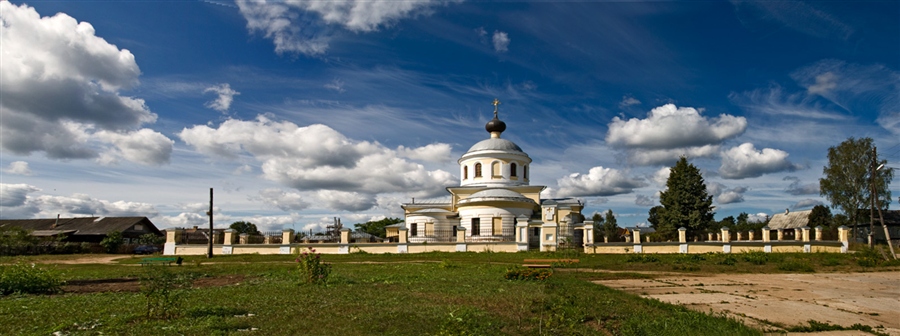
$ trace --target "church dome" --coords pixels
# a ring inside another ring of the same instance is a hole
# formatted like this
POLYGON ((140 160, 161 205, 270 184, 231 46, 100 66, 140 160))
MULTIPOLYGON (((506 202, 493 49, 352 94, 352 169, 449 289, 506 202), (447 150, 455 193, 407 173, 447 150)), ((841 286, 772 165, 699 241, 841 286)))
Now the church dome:
POLYGON ((508 189, 496 188, 488 189, 477 192, 463 199, 458 202, 460 205, 479 202, 497 201, 518 202, 535 203, 532 199, 528 198, 522 194, 508 189))
POLYGON ((516 154, 525 154, 519 146, 513 142, 505 139, 499 138, 490 138, 481 141, 472 146, 467 152, 468 153, 487 150, 491 150, 511 152, 516 152, 516 154))
POLYGON ((496 132, 501 133, 506 130, 506 125, 503 121, 499 120, 497 116, 495 115, 493 119, 486 124, 485 127, 486 131, 490 133, 496 132))

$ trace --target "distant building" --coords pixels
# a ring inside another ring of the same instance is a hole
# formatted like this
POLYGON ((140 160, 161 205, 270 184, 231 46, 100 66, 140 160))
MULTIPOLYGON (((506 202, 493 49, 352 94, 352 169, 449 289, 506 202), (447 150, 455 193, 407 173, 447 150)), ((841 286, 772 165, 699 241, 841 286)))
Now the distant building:
POLYGON ((405 212, 405 223, 387 227, 388 238, 394 241, 399 228, 408 229, 409 242, 453 241, 458 228, 465 228, 466 242, 480 242, 514 241, 517 228, 528 237, 528 249, 554 250, 559 247, 575 247, 581 245, 583 231, 574 229, 575 225, 583 223, 584 217, 581 212, 584 206, 579 200, 570 198, 552 199, 540 199, 540 193, 547 187, 530 185, 532 159, 514 142, 501 138, 501 133, 506 130, 506 124, 498 118, 499 101, 495 100, 494 118, 484 126, 490 137, 475 144, 458 160, 461 178, 460 185, 447 188, 450 195, 449 199, 437 201, 414 201, 401 205, 405 212))
POLYGON ((121 232, 126 243, 135 243, 139 237, 145 234, 153 234, 157 236, 163 236, 162 232, 146 217, 84 217, 80 218, 21 219, 0 219, 0 228, 17 227, 29 231, 32 236, 49 238, 54 237, 62 237, 62 241, 69 242, 85 242, 98 243, 111 232, 116 231, 121 232))
POLYGON ((808 218, 812 210, 797 211, 791 212, 788 210, 784 211, 786 212, 773 215, 767 226, 772 230, 783 229, 794 229, 801 228, 805 226, 812 228, 821 224, 810 225, 808 218))

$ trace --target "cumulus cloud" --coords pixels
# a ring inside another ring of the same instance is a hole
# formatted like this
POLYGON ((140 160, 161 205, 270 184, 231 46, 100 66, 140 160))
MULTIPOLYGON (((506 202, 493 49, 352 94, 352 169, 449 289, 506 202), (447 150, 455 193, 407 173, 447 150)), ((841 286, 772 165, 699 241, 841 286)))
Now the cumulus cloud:
POLYGON ((722 164, 719 169, 720 175, 727 179, 739 179, 762 176, 764 174, 785 171, 790 171, 803 168, 802 166, 796 165, 787 160, 788 153, 777 149, 765 148, 760 151, 756 150, 755 146, 751 143, 745 143, 730 149, 722 153, 722 164))
POLYGON ((504 52, 508 51, 508 47, 510 42, 510 40, 507 33, 499 31, 495 31, 492 38, 493 44, 495 51, 500 52, 504 52))
POLYGON ((32 171, 31 171, 27 162, 21 161, 15 161, 10 163, 8 167, 2 170, 5 173, 17 175, 23 175, 27 176, 32 175, 32 171))
POLYGON ((820 188, 817 182, 807 184, 803 184, 801 180, 797 177, 793 176, 787 176, 783 178, 783 181, 792 181, 790 185, 786 188, 786 192, 792 195, 804 195, 819 194, 820 188))
POLYGON ((748 222, 755 223, 763 222, 767 221, 769 217, 768 214, 764 213, 758 213, 756 214, 748 214, 748 222))
POLYGON ((630 162, 641 165, 660 164, 676 160, 679 156, 704 157, 715 155, 720 143, 743 133, 747 125, 746 118, 723 114, 716 118, 707 118, 701 115, 701 111, 690 107, 677 107, 673 104, 667 104, 650 110, 646 119, 633 118, 626 121, 615 116, 609 126, 606 141, 611 146, 627 150, 630 162))
POLYGON ((287 192, 277 188, 268 188, 270 189, 259 190, 259 197, 251 197, 251 200, 259 200, 269 206, 277 208, 283 211, 297 211, 305 209, 311 205, 303 199, 299 193, 287 192))
POLYGON ((260 162, 264 178, 300 190, 324 190, 354 192, 369 199, 365 202, 357 200, 347 203, 333 202, 334 207, 344 206, 344 210, 357 209, 365 205, 371 206, 374 195, 383 193, 406 192, 419 197, 433 196, 442 193, 445 187, 456 184, 456 178, 451 174, 442 170, 428 170, 421 164, 407 160, 403 156, 426 160, 436 160, 449 155, 449 145, 433 144, 420 149, 391 150, 377 143, 353 140, 326 126, 318 124, 302 127, 290 122, 276 122, 261 116, 253 121, 230 119, 215 128, 204 125, 198 125, 182 130, 179 135, 184 141, 199 152, 210 156, 231 159, 248 155, 260 162))
POLYGON ((557 195, 562 197, 585 196, 609 196, 630 193, 633 189, 646 186, 644 180, 628 177, 624 172, 610 168, 606 168, 599 166, 590 169, 588 174, 574 173, 568 176, 562 178, 557 181, 559 188, 557 195))
POLYGON ((714 196, 715 202, 719 204, 726 204, 744 202, 744 194, 750 189, 741 186, 729 189, 723 184, 715 182, 707 183, 707 190, 710 195, 714 196))
POLYGON ((278 53, 288 52, 315 55, 324 53, 336 28, 340 27, 355 32, 368 32, 392 25, 402 19, 428 13, 430 9, 446 1, 420 1, 364 0, 332 1, 302 0, 288 2, 260 0, 238 0, 236 3, 241 13, 248 22, 247 27, 251 32, 260 32, 267 38, 272 39, 278 53))
POLYGON ((823 202, 813 199, 804 199, 790 206, 792 207, 789 208, 796 210, 811 208, 817 205, 823 205, 823 202))
POLYGON ((374 196, 368 194, 355 192, 349 192, 334 190, 321 190, 316 193, 317 200, 328 209, 352 211, 362 211, 370 209, 376 205, 376 201, 374 196))
POLYGON ((138 202, 101 200, 85 194, 76 193, 70 196, 61 196, 49 195, 31 196, 27 195, 42 190, 34 186, 23 184, 0 184, 0 215, 4 218, 54 217, 58 214, 67 217, 91 215, 100 216, 143 216, 152 217, 158 215, 158 211, 152 204, 138 202))
MULTIPOLYGON (((4 47, 3 60, 0 64, 0 96, 0 112, 5 123, 0 130, 3 149, 19 154, 43 152, 50 158, 63 159, 96 158, 103 154, 114 155, 117 147, 96 134, 103 131, 129 134, 144 124, 156 122, 157 116, 149 110, 142 99, 120 95, 119 90, 134 88, 138 84, 139 68, 132 54, 128 50, 120 49, 95 35, 94 28, 87 22, 79 22, 62 12, 52 17, 40 17, 36 10, 26 5, 17 6, 5 1, 0 3, 0 42, 4 47)), ((144 163, 166 162, 162 160, 139 162, 144 163)))
POLYGON ((228 83, 224 83, 209 87, 204 90, 204 94, 211 92, 217 94, 217 99, 210 101, 205 104, 206 107, 222 112, 228 112, 233 101, 233 97, 240 94, 240 93, 232 89, 228 83))
POLYGON ((658 170, 652 175, 650 179, 658 186, 662 188, 666 187, 671 170, 671 167, 663 167, 658 170))
POLYGON ((652 206, 656 204, 656 203, 651 197, 644 195, 636 195, 635 204, 641 206, 652 206))
POLYGON ((452 147, 448 144, 441 143, 438 143, 416 148, 409 148, 402 146, 398 147, 397 152, 399 156, 421 161, 430 162, 443 163, 452 161, 451 154, 452 147))
POLYGON ((117 162, 120 157, 130 161, 148 165, 160 165, 168 162, 173 148, 174 141, 158 132, 148 129, 142 129, 134 132, 122 132, 102 131, 95 133, 95 137, 108 143, 113 145, 113 147, 101 155, 100 162, 111 163, 117 162))

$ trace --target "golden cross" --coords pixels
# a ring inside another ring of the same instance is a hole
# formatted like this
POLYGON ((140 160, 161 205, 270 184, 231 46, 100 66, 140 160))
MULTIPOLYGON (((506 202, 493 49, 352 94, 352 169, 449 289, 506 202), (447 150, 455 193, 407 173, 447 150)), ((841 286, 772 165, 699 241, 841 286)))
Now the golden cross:
POLYGON ((495 98, 493 102, 494 110, 494 114, 496 119, 497 118, 498 112, 498 107, 500 104, 500 103, 499 99, 495 98))

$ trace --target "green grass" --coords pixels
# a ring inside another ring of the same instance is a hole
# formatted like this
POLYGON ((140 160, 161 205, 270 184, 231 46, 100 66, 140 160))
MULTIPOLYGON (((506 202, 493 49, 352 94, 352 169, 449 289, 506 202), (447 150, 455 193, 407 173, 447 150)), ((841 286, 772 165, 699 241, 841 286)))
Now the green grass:
MULTIPOLYGON (((646 271, 667 271, 680 267, 687 273, 775 273, 799 271, 782 269, 785 264, 803 265, 817 271, 847 271, 895 269, 890 262, 870 267, 858 266, 852 254, 771 254, 765 257, 754 254, 655 255, 649 256, 525 252, 521 253, 456 253, 323 255, 324 260, 333 266, 327 286, 299 285, 294 255, 229 255, 207 259, 202 256, 187 256, 183 266, 171 266, 166 269, 202 277, 242 274, 246 277, 239 285, 184 290, 178 294, 184 298, 178 317, 167 320, 146 318, 146 301, 142 293, 115 293, 36 295, 16 295, 0 297, 0 334, 46 335, 58 331, 70 334, 145 334, 174 335, 243 334, 240 330, 258 329, 257 334, 377 335, 542 334, 586 335, 597 334, 747 335, 760 333, 722 316, 712 316, 592 284, 590 280, 653 277, 646 271), (557 271, 546 281, 505 281, 506 272, 533 258, 578 258, 580 262, 557 271)), ((135 264, 141 259, 126 257, 113 264, 38 264, 68 280, 140 277, 145 268, 135 264)), ((47 261, 47 256, 7 258, 3 262, 47 261)))

